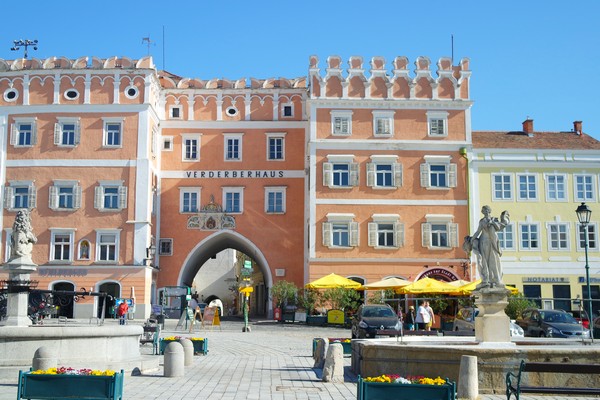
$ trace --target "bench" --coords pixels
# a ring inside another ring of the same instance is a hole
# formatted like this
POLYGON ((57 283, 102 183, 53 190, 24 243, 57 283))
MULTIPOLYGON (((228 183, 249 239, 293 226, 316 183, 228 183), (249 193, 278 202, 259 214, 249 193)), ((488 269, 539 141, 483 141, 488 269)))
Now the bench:
POLYGON ((513 395, 519 400, 520 393, 533 393, 563 395, 600 395, 600 388, 580 387, 564 387, 540 386, 522 385, 522 377, 524 372, 571 374, 600 374, 600 364, 575 364, 563 363, 541 362, 527 362, 522 359, 519 369, 517 373, 509 372, 506 375, 506 392, 507 400, 513 395))
POLYGON ((143 325, 144 333, 140 338, 140 346, 149 343, 153 343, 153 354, 158 356, 159 352, 159 348, 158 350, 159 345, 160 327, 159 325, 143 325))

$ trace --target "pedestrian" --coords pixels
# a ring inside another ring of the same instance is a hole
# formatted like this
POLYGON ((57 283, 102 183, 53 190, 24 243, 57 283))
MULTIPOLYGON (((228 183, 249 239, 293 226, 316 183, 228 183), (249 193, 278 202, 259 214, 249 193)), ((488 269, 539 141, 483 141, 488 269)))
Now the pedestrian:
POLYGON ((425 302, 425 307, 430 317, 429 321, 426 326, 426 330, 429 331, 430 331, 433 324, 434 322, 435 324, 435 316, 433 310, 430 306, 429 300, 425 302))
POLYGON ((119 324, 124 326, 126 322, 126 318, 128 311, 129 308, 126 301, 124 299, 119 305, 117 309, 117 315, 119 318, 119 324))
POLYGON ((408 310, 406 314, 405 322, 406 324, 406 329, 410 331, 414 331, 415 329, 415 310, 414 306, 410 305, 408 310))
POLYGON ((417 324, 417 329, 420 330, 425 330, 427 325, 430 321, 431 317, 428 311, 425 306, 426 301, 420 301, 416 316, 415 321, 417 324))

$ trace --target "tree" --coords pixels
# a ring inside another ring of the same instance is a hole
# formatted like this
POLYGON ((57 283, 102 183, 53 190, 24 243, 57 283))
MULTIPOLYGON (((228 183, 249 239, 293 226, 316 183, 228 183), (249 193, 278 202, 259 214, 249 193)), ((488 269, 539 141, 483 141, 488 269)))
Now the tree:
POLYGON ((297 286, 292 282, 282 280, 275 283, 272 287, 270 293, 271 298, 277 307, 281 308, 290 303, 295 304, 298 291, 297 286))
POLYGON ((308 315, 313 315, 315 308, 320 304, 322 297, 321 292, 317 290, 313 289, 300 289, 298 297, 298 303, 299 307, 304 308, 308 315))
POLYGON ((525 309, 530 308, 538 308, 535 302, 524 297, 522 293, 518 293, 509 295, 507 308, 505 308, 505 312, 509 317, 511 319, 517 319, 525 309))
POLYGON ((351 289, 338 287, 339 288, 334 288, 326 289, 323 294, 323 299, 328 302, 331 308, 334 309, 344 310, 347 309, 354 310, 359 306, 360 295, 355 289, 351 289))

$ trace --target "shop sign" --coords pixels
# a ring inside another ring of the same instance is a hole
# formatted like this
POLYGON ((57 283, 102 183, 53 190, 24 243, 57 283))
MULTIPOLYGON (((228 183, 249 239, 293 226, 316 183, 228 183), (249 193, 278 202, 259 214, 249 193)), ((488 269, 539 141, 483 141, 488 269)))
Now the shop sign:
POLYGON ((442 276, 448 279, 448 281, 452 281, 456 280, 456 277, 454 273, 445 269, 441 268, 432 268, 427 271, 421 275, 419 279, 426 277, 438 276, 442 276))
POLYGON ((569 283, 570 281, 569 277, 523 277, 522 280, 523 283, 569 283))
POLYGON ((89 273, 87 269, 73 268, 47 268, 43 269, 39 268, 38 272, 40 276, 85 276, 89 273))
MULTIPOLYGON (((600 283, 600 278, 594 277, 590 277, 589 282, 592 283, 600 283)), ((586 280, 585 277, 580 276, 579 278, 578 276, 578 283, 586 284, 586 280)))

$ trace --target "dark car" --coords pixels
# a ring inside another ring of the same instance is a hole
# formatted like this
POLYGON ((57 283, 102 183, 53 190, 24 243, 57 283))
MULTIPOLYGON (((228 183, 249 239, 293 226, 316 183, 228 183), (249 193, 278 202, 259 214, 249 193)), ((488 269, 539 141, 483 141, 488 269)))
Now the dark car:
POLYGON ((361 305, 352 319, 352 338, 356 338, 375 337, 378 330, 400 330, 400 322, 395 312, 389 305, 383 304, 379 304, 375 305, 361 305))
POLYGON ((572 310, 574 311, 570 311, 570 313, 575 319, 576 320, 582 324, 584 328, 589 329, 589 320, 588 315, 586 311, 572 310))
POLYGON ((564 311, 559 310, 527 309, 522 312, 522 316, 516 320, 517 324, 523 328, 525 336, 536 337, 571 338, 590 338, 589 330, 583 327, 580 323, 576 321, 572 315, 564 311))

